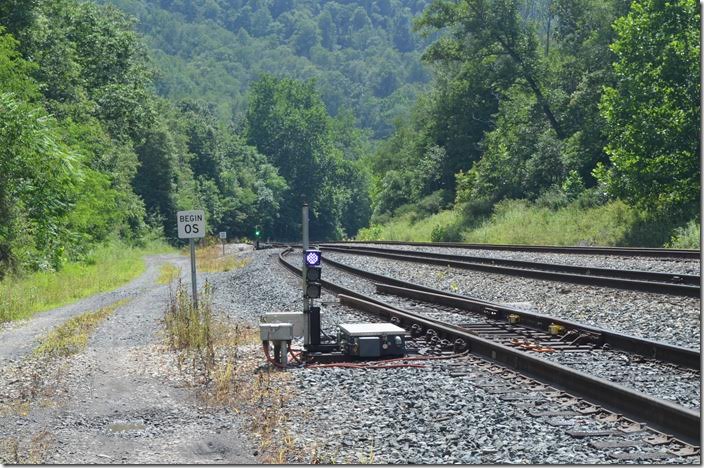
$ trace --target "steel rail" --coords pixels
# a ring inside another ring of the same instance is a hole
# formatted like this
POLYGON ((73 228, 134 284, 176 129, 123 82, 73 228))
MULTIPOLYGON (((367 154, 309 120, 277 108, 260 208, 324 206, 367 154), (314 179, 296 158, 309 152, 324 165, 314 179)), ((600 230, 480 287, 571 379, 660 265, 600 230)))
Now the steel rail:
POLYGON ((403 245, 435 247, 446 247, 483 250, 530 251, 534 252, 557 253, 588 255, 633 256, 691 259, 699 259, 701 255, 701 250, 685 249, 649 248, 641 247, 566 246, 529 245, 513 244, 486 244, 451 242, 421 242, 399 241, 336 241, 333 243, 356 244, 403 245))
MULTIPOLYGON (((619 269, 540 262, 489 257, 446 254, 434 252, 417 251, 363 246, 350 246, 344 245, 342 249, 348 249, 416 256, 420 257, 504 266, 520 268, 598 276, 658 282, 693 285, 700 285, 701 279, 699 275, 673 273, 658 271, 619 269)), ((325 249, 340 247, 333 244, 320 244, 325 249)))
POLYGON ((701 369, 701 361, 700 352, 687 348, 606 330, 601 328, 552 316, 531 312, 468 296, 452 293, 356 268, 324 257, 325 263, 360 277, 380 283, 377 287, 381 292, 400 293, 397 295, 413 294, 416 299, 431 302, 495 316, 500 319, 507 319, 510 314, 519 315, 519 323, 544 330, 552 323, 581 332, 599 334, 600 344, 607 344, 613 348, 693 369, 701 369))
MULTIPOLYGON (((322 285, 327 289, 337 293, 341 302, 371 313, 385 317, 395 317, 398 323, 410 328, 414 325, 433 330, 440 337, 454 341, 460 339, 466 344, 471 352, 500 363, 525 375, 588 400, 616 413, 644 422, 651 428, 671 435, 685 442, 696 445, 700 444, 700 416, 699 412, 638 392, 602 379, 491 341, 475 335, 459 327, 421 316, 395 307, 323 279, 322 285)), ((297 275, 301 271, 283 258, 293 249, 288 249, 279 254, 279 262, 297 275)))
POLYGON ((648 281, 615 277, 600 276, 588 274, 541 270, 535 268, 545 264, 532 264, 533 268, 521 268, 472 262, 460 260, 458 256, 435 256, 427 252, 422 255, 418 255, 414 252, 397 253, 398 251, 386 251, 389 249, 357 249, 353 247, 345 247, 321 245, 321 250, 358 255, 374 256, 383 258, 427 264, 432 264, 492 273, 533 278, 537 279, 594 286, 615 288, 655 293, 695 297, 700 297, 700 286, 691 284, 680 284, 657 281, 648 281))

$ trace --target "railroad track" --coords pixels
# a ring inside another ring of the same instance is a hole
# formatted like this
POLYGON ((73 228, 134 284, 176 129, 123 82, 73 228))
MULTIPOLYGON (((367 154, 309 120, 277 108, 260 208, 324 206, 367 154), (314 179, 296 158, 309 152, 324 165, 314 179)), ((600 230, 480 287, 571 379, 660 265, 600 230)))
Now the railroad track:
MULTIPOLYGON (((700 417, 699 412, 635 391, 631 389, 545 359, 519 346, 512 346, 486 337, 478 330, 450 324, 409 311, 324 280, 323 287, 338 294, 339 300, 343 303, 384 318, 409 330, 413 336, 424 337, 432 343, 453 347, 455 351, 467 350, 500 366, 507 372, 519 373, 567 393, 572 399, 576 397, 588 401, 589 411, 610 417, 639 430, 662 432, 657 440, 672 440, 667 437, 673 437, 692 454, 697 453, 700 436, 700 417)), ((606 332, 611 343, 618 343, 619 339, 631 346, 653 349, 662 356, 672 356, 676 360, 698 360, 698 353, 659 343, 641 341, 640 345, 634 345, 636 338, 606 332)), ((545 337, 522 326, 512 328, 502 327, 496 322, 496 327, 508 333, 533 339, 545 337)), ((289 249, 280 254, 279 260, 283 266, 297 274, 301 271, 285 260, 285 255, 293 250, 289 249)), ((484 312, 492 313, 489 303, 479 301, 484 312)), ((580 348, 582 343, 563 343, 569 345, 563 349, 580 348)), ((341 264, 327 259, 326 263, 339 268, 341 264)), ((398 287, 400 281, 384 278, 398 287)), ((516 338, 502 333, 497 334, 509 339, 516 338)), ((368 274, 378 279, 382 275, 368 274)), ((449 296, 454 300, 461 298, 449 296)))
POLYGON ((431 247, 445 247, 484 250, 495 250, 518 251, 588 255, 629 256, 635 256, 665 258, 699 259, 701 255, 701 250, 630 247, 600 247, 574 246, 570 247, 562 246, 541 246, 510 244, 485 244, 450 242, 414 242, 392 241, 336 241, 335 244, 354 244, 403 245, 431 247))
POLYGON ((693 297, 700 297, 700 277, 696 275, 677 274, 635 270, 612 269, 526 261, 473 256, 466 256, 361 246, 352 246, 333 244, 320 244, 321 250, 348 254, 370 256, 418 263, 439 265, 498 274, 526 277, 546 280, 588 285, 693 297))

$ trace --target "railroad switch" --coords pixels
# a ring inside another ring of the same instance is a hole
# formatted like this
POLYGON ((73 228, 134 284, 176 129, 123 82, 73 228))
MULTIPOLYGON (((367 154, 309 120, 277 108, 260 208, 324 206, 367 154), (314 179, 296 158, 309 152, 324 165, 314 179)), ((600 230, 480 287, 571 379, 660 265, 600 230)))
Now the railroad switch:
POLYGON ((519 322, 520 320, 520 315, 516 314, 509 314, 508 316, 508 320, 509 324, 515 324, 519 322))
POLYGON ((551 335, 559 335, 565 332, 565 327, 561 325, 553 323, 552 323, 548 326, 548 330, 551 335))

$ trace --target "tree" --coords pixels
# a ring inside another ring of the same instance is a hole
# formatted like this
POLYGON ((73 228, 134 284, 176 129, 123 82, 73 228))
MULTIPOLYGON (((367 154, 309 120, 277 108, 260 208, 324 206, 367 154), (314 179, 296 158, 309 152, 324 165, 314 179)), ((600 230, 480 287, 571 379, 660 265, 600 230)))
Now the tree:
POLYGON ((634 2, 628 15, 616 21, 614 25, 618 37, 611 47, 618 59, 613 68, 617 78, 616 85, 605 90, 601 103, 602 112, 606 121, 609 142, 607 150, 611 160, 611 167, 600 166, 598 177, 608 184, 610 192, 649 210, 676 216, 692 217, 699 212, 699 140, 698 136, 699 102, 699 18, 696 0, 678 0, 667 2, 656 0, 639 0, 634 2))
POLYGON ((481 60, 487 56, 506 55, 512 60, 518 72, 536 98, 537 102, 558 138, 564 138, 564 132, 543 89, 542 78, 544 70, 537 53, 537 37, 531 24, 521 18, 519 8, 521 2, 517 0, 464 0, 457 2, 445 0, 435 0, 424 13, 418 23, 420 30, 451 28, 452 35, 434 43, 425 53, 425 57, 430 61, 447 60, 481 60))
POLYGON ((279 219, 274 222, 273 235, 285 239, 298 238, 300 230, 300 209, 304 200, 311 208, 311 235, 319 239, 334 239, 360 226, 364 211, 354 210, 353 205, 364 200, 363 194, 366 190, 366 181, 354 162, 342 159, 347 155, 354 159, 357 146, 356 135, 338 130, 328 114, 320 97, 315 91, 313 83, 264 75, 254 84, 247 114, 245 134, 249 144, 254 146, 275 166, 286 181, 288 188, 283 197, 279 219), (340 147, 336 147, 335 140, 342 142, 340 147), (335 137, 336 133, 340 136, 339 141, 335 137))

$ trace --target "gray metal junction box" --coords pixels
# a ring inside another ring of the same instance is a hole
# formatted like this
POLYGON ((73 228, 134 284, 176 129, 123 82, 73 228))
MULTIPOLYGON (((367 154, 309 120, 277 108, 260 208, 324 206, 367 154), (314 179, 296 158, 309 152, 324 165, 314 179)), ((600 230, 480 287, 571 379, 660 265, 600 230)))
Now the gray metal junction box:
POLYGON ((406 331, 402 328, 390 323, 355 323, 351 324, 339 324, 338 339, 341 352, 352 356, 373 358, 387 356, 401 356, 405 355, 405 335, 406 331))

